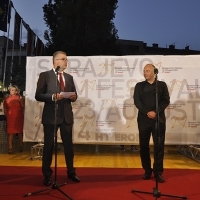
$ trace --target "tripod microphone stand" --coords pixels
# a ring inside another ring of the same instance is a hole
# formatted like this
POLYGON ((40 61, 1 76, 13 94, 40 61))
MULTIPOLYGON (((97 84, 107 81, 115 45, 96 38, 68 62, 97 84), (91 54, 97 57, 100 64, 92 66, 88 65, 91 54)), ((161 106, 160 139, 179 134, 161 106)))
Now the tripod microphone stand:
POLYGON ((132 193, 138 192, 136 193, 152 194, 155 199, 160 198, 162 196, 164 196, 176 198, 187 199, 187 197, 185 196, 179 196, 167 194, 163 194, 159 191, 158 186, 158 166, 157 168, 158 162, 157 164, 158 158, 158 150, 160 143, 160 135, 159 118, 158 100, 158 90, 157 79, 158 69, 156 68, 154 69, 155 79, 155 85, 156 103, 156 119, 155 126, 156 136, 156 140, 154 146, 155 144, 155 157, 156 159, 154 160, 155 164, 155 175, 156 185, 153 189, 153 192, 142 191, 140 190, 134 190, 133 188, 132 193))
POLYGON ((55 160, 54 175, 55 173, 54 177, 54 181, 52 185, 52 187, 49 187, 44 189, 29 193, 24 195, 23 197, 25 197, 40 193, 46 191, 54 189, 56 189, 62 193, 62 194, 68 198, 68 199, 73 200, 72 198, 62 191, 59 187, 68 184, 66 183, 58 185, 57 180, 57 108, 58 110, 57 98, 58 88, 57 90, 58 84, 58 72, 60 68, 58 65, 56 69, 55 68, 56 76, 56 97, 54 107, 55 111, 53 112, 55 113, 54 116, 54 146, 55 160))

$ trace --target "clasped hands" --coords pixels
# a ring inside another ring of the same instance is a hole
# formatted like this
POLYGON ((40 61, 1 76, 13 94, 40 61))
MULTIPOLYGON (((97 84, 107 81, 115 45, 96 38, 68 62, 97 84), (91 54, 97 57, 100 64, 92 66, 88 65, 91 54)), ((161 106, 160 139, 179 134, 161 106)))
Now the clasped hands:
POLYGON ((156 119, 156 113, 153 111, 151 111, 147 113, 147 116, 152 119, 156 119))
MULTIPOLYGON (((63 99, 65 97, 61 94, 58 93, 53 95, 53 100, 56 101, 63 99)), ((70 96, 69 99, 73 101, 76 99, 76 94, 74 94, 70 96)))

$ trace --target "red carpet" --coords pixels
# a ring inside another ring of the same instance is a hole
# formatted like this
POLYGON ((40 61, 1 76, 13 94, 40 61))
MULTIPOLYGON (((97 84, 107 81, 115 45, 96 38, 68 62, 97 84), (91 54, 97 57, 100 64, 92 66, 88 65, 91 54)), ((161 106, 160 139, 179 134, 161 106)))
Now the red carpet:
MULTIPOLYGON (((115 169, 107 168, 77 168, 77 174, 81 179, 81 183, 75 183, 67 178, 65 168, 61 168, 59 167, 57 171, 57 180, 58 184, 62 184, 66 182, 67 184, 58 188, 75 200, 150 200, 155 198, 151 192, 156 185, 154 178, 147 180, 142 180, 141 178, 143 173, 142 169, 124 169, 119 168, 115 169), (141 190, 152 194, 145 194, 136 192, 134 193, 130 192, 133 190, 141 190)), ((50 200, 55 199, 63 200, 68 198, 61 193, 58 189, 51 189, 47 191, 35 194, 32 193, 47 188, 42 184, 43 178, 40 167, 14 167, 0 166, 0 199, 5 200, 32 199, 37 200, 46 199, 50 200), (31 192, 31 196, 23 197, 23 196, 31 192)), ((196 200, 200 200, 200 191, 199 187, 200 181, 200 170, 178 169, 166 169, 163 175, 166 181, 165 183, 159 183, 158 188, 162 194, 181 196, 186 196, 187 199, 196 200)), ((182 199, 173 197, 161 196, 159 199, 167 200, 168 199, 182 199)), ((55 177, 53 175, 53 182, 55 177)))

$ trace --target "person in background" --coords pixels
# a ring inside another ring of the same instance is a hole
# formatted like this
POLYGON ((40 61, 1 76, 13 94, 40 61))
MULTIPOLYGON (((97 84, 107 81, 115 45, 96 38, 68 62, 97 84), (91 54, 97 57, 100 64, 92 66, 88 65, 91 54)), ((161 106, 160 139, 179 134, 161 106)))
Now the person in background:
POLYGON ((15 85, 9 87, 9 92, 10 94, 5 97, 3 104, 5 117, 6 117, 7 130, 8 138, 8 153, 11 154, 13 153, 13 139, 16 134, 18 135, 19 143, 19 151, 22 152, 23 150, 23 134, 24 114, 24 109, 25 101, 24 97, 20 96, 20 92, 19 88, 15 85))
POLYGON ((69 178, 76 182, 80 182, 80 178, 76 175, 73 161, 74 159, 74 154, 72 136, 72 129, 74 121, 71 102, 75 102, 77 98, 76 90, 73 78, 70 74, 65 73, 64 71, 67 67, 67 53, 60 51, 58 51, 53 54, 53 69, 40 73, 38 81, 35 95, 35 99, 38 101, 45 102, 42 115, 42 122, 44 130, 44 142, 42 162, 42 170, 44 177, 44 185, 48 186, 51 185, 51 177, 53 172, 51 168, 54 143, 54 128, 56 125, 56 131, 60 128, 60 133, 61 137, 64 147, 64 151, 68 177, 69 178), (67 99, 59 92, 73 92, 67 99), (56 100, 57 115, 55 120, 55 102, 56 100), (58 80, 56 85, 56 83, 57 74, 58 72, 58 80), (58 88, 55 87, 58 83, 58 88))
POLYGON ((164 111, 170 103, 170 99, 168 89, 166 83, 162 81, 157 81, 156 79, 157 77, 156 75, 158 72, 154 65, 148 64, 144 67, 143 72, 145 80, 136 84, 133 97, 135 106, 138 108, 138 114, 137 118, 139 133, 139 137, 140 155, 143 169, 145 170, 143 177, 144 180, 150 179, 153 172, 155 177, 159 183, 163 183, 164 179, 162 175, 163 171, 164 148, 166 125, 166 119, 164 111), (154 146, 154 158, 153 169, 151 166, 150 150, 149 145, 151 134, 152 134, 154 146), (156 104, 156 80, 157 84, 157 89, 159 117, 158 126, 155 125, 157 121, 156 104), (156 127, 160 127, 157 130, 156 127))

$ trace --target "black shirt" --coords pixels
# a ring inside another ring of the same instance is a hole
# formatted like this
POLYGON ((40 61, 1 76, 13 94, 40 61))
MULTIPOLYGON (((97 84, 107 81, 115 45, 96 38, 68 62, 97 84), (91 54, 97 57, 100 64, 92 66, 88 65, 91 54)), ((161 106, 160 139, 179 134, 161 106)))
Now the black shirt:
MULTIPOLYGON (((155 111, 156 113, 156 82, 154 81, 155 82, 151 84, 147 81, 143 81, 138 83, 137 83, 135 87, 134 94, 133 99, 134 97, 134 103, 135 105, 138 109, 138 121, 140 121, 140 120, 146 123, 156 121, 153 119, 148 118, 147 113, 150 111, 155 111)), ((162 81, 157 81, 158 95, 158 105, 159 115, 159 119, 161 123, 165 123, 166 119, 165 116, 164 111, 169 104, 170 103, 170 99, 168 89, 166 83, 162 81)))

